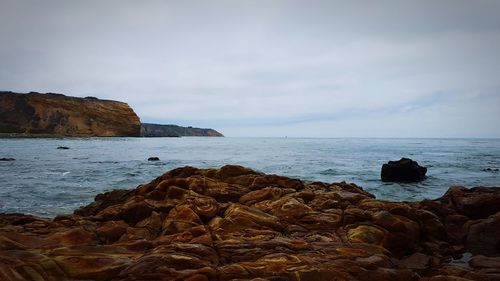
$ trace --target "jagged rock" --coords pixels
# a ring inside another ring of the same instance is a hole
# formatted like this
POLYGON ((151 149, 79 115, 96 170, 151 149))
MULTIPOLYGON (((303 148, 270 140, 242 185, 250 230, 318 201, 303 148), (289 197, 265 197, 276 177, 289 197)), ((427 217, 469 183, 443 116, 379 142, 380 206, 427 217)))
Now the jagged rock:
POLYGON ((420 166, 417 162, 412 160, 408 158, 402 158, 397 161, 390 161, 382 166, 381 173, 381 177, 382 181, 389 182, 416 182, 421 181, 425 179, 425 175, 428 168, 420 166))
POLYGON ((107 221, 97 228, 96 229, 96 233, 97 235, 104 243, 109 244, 114 242, 118 240, 126 231, 129 226, 128 224, 127 224, 123 221, 107 221))
POLYGON ((443 198, 412 203, 381 201, 354 184, 340 183, 328 184, 316 182, 310 183, 274 175, 267 175, 239 166, 225 166, 219 169, 178 168, 168 172, 149 183, 132 190, 117 190, 98 195, 93 203, 79 209, 72 215, 61 215, 52 220, 17 214, 0 214, 0 280, 254 280, 368 280, 498 280, 498 261, 496 257, 486 257, 498 244, 499 213, 491 214, 495 209, 489 199, 500 195, 500 189, 463 189, 451 188, 443 198), (471 268, 460 267, 449 263, 450 257, 464 252, 466 247, 476 254, 470 262, 471 268), (479 206, 475 213, 472 206, 479 206), (486 203, 481 210, 481 201, 486 203))
POLYGON ((448 207, 456 209, 461 214, 471 218, 478 219, 485 218, 498 212, 500 212, 500 194, 496 188, 477 187, 470 189, 458 186, 456 187, 451 187, 440 200, 444 203, 448 205, 448 207))
POLYGON ((467 237, 466 246, 469 251, 474 254, 481 254, 489 256, 500 256, 500 212, 499 212, 486 219, 483 219, 472 222, 469 227, 469 231, 467 237))

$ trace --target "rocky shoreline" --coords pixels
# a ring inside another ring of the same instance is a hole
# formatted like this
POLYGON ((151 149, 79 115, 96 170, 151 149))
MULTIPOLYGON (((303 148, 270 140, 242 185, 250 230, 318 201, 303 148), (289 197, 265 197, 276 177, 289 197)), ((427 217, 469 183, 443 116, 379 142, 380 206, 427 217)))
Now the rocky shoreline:
POLYGON ((132 190, 116 190, 96 196, 95 202, 79 209, 73 214, 47 219, 19 214, 0 214, 0 280, 256 280, 434 280, 500 280, 500 188, 474 188, 452 187, 441 198, 408 203, 379 200, 354 184, 310 182, 274 175, 267 175, 239 166, 225 166, 219 169, 178 168, 168 172, 149 183, 132 190))

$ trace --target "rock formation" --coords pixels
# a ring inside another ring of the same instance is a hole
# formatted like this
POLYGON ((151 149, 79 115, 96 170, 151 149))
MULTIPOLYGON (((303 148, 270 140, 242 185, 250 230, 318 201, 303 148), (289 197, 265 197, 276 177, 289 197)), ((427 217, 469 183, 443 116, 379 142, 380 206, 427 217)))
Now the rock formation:
POLYGON ((17 159, 13 158, 7 157, 9 158, 0 158, 0 161, 14 161, 17 159))
POLYGON ((83 98, 70 97, 59 94, 42 94, 33 92, 26 94, 20 94, 9 92, 0 92, 0 135, 5 136, 74 136, 78 137, 87 136, 140 136, 140 120, 133 110, 125 103, 116 101, 98 99, 93 97, 83 98))
POLYGON ((198 128, 190 127, 185 127, 174 125, 162 125, 158 124, 142 123, 141 132, 141 136, 148 137, 171 137, 194 136, 224 137, 223 135, 217 131, 213 129, 198 128))
POLYGON ((93 203, 78 210, 72 215, 59 216, 52 220, 17 214, 0 214, 0 280, 222 280, 274 280, 402 280, 500 280, 500 250, 499 245, 500 189, 452 187, 441 199, 410 203, 378 200, 355 184, 307 182, 275 175, 267 175, 239 166, 225 166, 219 169, 178 168, 168 172, 149 183, 132 190, 116 190, 98 195, 93 203), (455 260, 465 252, 472 252, 471 261, 455 260))
POLYGON ((397 161, 390 161, 382 166, 381 173, 381 177, 382 181, 389 182, 404 182, 408 183, 421 181, 425 179, 425 175, 428 168, 420 166, 417 162, 407 158, 402 158, 397 161))

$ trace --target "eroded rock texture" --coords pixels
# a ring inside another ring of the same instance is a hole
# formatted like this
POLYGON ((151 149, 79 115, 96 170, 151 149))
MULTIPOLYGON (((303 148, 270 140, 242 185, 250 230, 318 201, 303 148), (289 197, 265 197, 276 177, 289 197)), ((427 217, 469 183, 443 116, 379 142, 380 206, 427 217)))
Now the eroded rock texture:
POLYGON ((83 98, 71 97, 60 94, 42 94, 33 92, 26 94, 21 94, 10 92, 0 92, 0 136, 27 136, 32 137, 41 136, 45 137, 52 136, 140 136, 141 124, 138 117, 128 104, 122 102, 107 100, 102 100, 91 97, 83 98))
POLYGON ((148 184, 140 186, 133 190, 117 190, 96 196, 95 202, 76 211, 73 215, 61 216, 48 220, 24 215, 6 214, 0 216, 0 280, 255 280, 434 280, 500 280, 498 232, 499 228, 500 194, 496 189, 479 188, 473 189, 453 188, 439 200, 411 203, 379 201, 356 185, 343 183, 306 183, 296 179, 258 173, 240 166, 225 166, 219 169, 200 169, 185 167, 170 171, 148 184), (465 250, 474 253, 469 266, 466 261, 452 261, 452 257, 459 257, 465 250))

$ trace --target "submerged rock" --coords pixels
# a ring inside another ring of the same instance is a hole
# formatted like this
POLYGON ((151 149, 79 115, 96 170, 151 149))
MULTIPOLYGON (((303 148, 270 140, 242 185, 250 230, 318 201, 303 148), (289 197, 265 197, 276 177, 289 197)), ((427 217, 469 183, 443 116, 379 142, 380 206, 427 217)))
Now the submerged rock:
POLYGON ((63 150, 67 150, 71 148, 64 146, 58 146, 57 149, 63 150))
POLYGON ((408 158, 402 158, 397 161, 390 161, 382 166, 381 173, 381 177, 382 181, 389 182, 404 182, 408 183, 421 181, 425 179, 425 175, 428 168, 420 166, 416 161, 408 158))
POLYGON ((159 161, 160 160, 159 157, 150 157, 149 156, 148 161, 159 161))
POLYGON ((0 158, 0 161, 14 161, 17 159, 13 158, 0 158))
POLYGON ((490 172, 497 172, 500 170, 497 168, 486 168, 481 171, 490 172))
POLYGON ((410 203, 376 200, 373 196, 354 184, 340 183, 329 184, 317 182, 311 183, 279 176, 262 174, 241 166, 225 166, 219 169, 199 169, 188 167, 171 170, 149 183, 132 190, 116 190, 96 196, 95 202, 78 210, 72 215, 59 216, 52 220, 17 214, 0 214, 0 280, 368 280, 498 280, 498 253, 490 250, 498 241, 498 211, 489 207, 479 215, 470 213, 467 206, 490 197, 500 196, 500 189, 452 189, 440 199, 410 203), (471 268, 458 267, 449 263, 451 257, 462 254, 467 246, 475 254, 470 261, 471 268), (461 205, 450 204, 453 195, 454 200, 462 198, 461 205))

